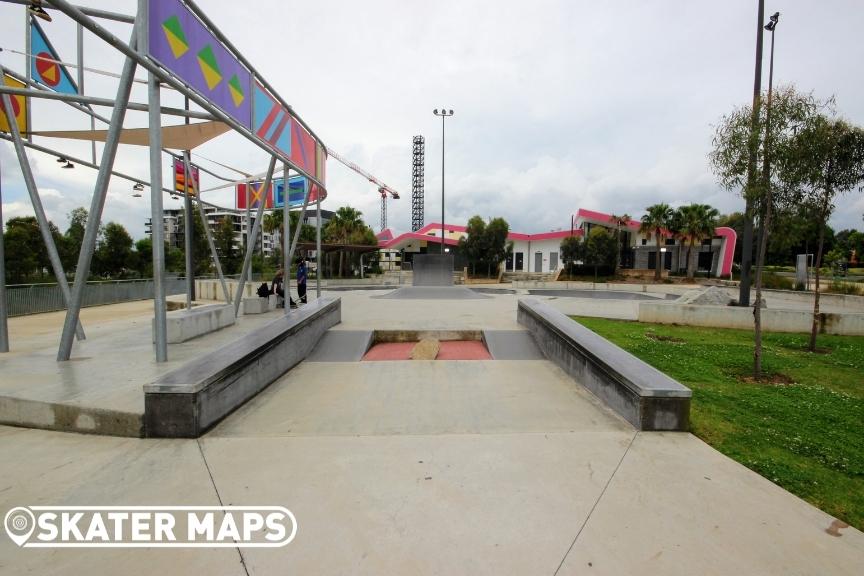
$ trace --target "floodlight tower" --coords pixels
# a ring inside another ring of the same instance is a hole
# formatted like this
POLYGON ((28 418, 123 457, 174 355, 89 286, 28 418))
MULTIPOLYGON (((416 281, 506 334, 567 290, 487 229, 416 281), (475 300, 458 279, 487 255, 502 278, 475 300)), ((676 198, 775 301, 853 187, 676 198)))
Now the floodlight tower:
POLYGON ((380 224, 380 228, 383 232, 387 227, 387 192, 383 187, 378 189, 381 199, 380 224))
POLYGON ((421 135, 413 137, 412 189, 412 232, 416 232, 423 227, 425 218, 424 214, 425 206, 424 196, 425 164, 425 138, 421 135))

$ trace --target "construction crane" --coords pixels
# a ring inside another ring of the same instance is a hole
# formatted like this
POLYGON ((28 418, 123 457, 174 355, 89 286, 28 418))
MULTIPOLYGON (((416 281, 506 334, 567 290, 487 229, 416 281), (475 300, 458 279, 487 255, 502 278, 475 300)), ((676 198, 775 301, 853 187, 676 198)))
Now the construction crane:
POLYGON ((381 197, 381 231, 387 228, 387 208, 386 206, 387 196, 388 192, 393 199, 400 199, 399 193, 382 182, 364 170, 354 163, 344 158, 330 148, 327 148, 327 154, 335 159, 345 166, 364 177, 370 182, 378 186, 378 191, 381 197))
POLYGON ((335 159, 350 169, 359 174, 378 187, 379 191, 383 190, 385 192, 390 194, 393 199, 400 199, 400 194, 399 193, 387 185, 380 181, 375 177, 364 170, 351 161, 347 160, 331 149, 327 147, 327 154, 335 159))

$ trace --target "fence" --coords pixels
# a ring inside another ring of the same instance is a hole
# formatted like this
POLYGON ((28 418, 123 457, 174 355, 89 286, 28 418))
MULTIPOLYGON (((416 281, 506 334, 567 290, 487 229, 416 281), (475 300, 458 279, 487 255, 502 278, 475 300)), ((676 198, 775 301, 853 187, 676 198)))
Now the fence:
MULTIPOLYGON (((64 310, 66 306, 58 284, 27 284, 25 285, 10 285, 6 286, 7 312, 9 317, 64 310)), ((149 299, 154 297, 153 279, 137 280, 95 281, 86 283, 82 303, 83 307, 149 299)), ((185 278, 172 278, 165 281, 167 295, 184 294, 186 289, 185 278)))

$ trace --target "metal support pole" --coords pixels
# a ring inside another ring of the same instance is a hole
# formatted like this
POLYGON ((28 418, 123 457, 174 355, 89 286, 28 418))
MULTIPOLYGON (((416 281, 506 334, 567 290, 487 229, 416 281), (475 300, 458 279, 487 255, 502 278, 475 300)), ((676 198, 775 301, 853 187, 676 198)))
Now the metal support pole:
MULTIPOLYGON (((5 256, 3 232, 2 203, 2 185, 0 185, 0 353, 4 353, 9 352, 9 343, 7 313, 5 265, 5 256)), ((2 181, 2 169, 0 169, 0 181, 2 181)))
MULTIPOLYGON (((194 224, 189 230, 190 243, 187 250, 189 261, 191 264, 193 280, 190 285, 191 300, 196 300, 196 286, 194 280, 194 260, 195 256, 194 251, 194 245, 191 241, 195 238, 194 224)), ((189 194, 192 189, 189 185, 189 179, 194 177, 188 162, 184 168, 186 177, 184 177, 186 198, 189 198, 189 194)), ((189 199, 189 214, 188 222, 192 223, 194 219, 192 213, 191 199, 189 199)), ((189 111, 189 99, 187 95, 184 99, 184 110, 189 111)), ((185 124, 189 126, 190 122, 188 115, 185 119, 185 124)), ((187 149, 187 155, 192 154, 187 149)))
POLYGON ((151 187, 151 227, 154 293, 155 356, 157 362, 167 362, 167 315, 164 277, 165 263, 165 251, 163 213, 163 196, 160 189, 163 178, 162 171, 161 116, 159 112, 160 92, 159 82, 155 75, 148 73, 148 101, 150 105, 149 121, 150 179, 158 185, 151 187))
POLYGON ((185 168, 184 187, 184 236, 186 279, 186 308, 191 310, 194 290, 194 275, 192 253, 193 246, 192 237, 194 229, 192 215, 192 208, 191 197, 189 193, 189 179, 193 177, 190 167, 189 150, 183 152, 185 168))
MULTIPOLYGON (((30 19, 31 18, 29 10, 24 9, 25 29, 25 50, 28 54, 32 54, 32 33, 30 19)), ((25 113, 26 118, 27 138, 28 142, 32 142, 32 137, 29 133, 33 131, 30 106, 27 106, 25 113)), ((28 86, 30 84, 32 77, 32 69, 31 56, 27 56, 25 59, 25 75, 28 86)))
MULTIPOLYGON (((76 27, 77 31, 77 46, 78 68, 77 70, 79 94, 83 96, 85 91, 84 84, 84 67, 83 44, 83 27, 79 22, 76 27)), ((91 148, 92 162, 96 164, 96 143, 94 139, 91 143, 91 148)), ((90 120, 91 130, 95 130, 95 118, 91 113, 90 120)))
MULTIPOLYGON (((30 165, 17 124, 9 95, 4 94, 2 97, 11 134, 24 180, 26 185, 45 246, 56 278, 65 302, 68 308, 70 301, 70 290, 54 240, 50 229, 48 220, 41 202, 30 165)), ((85 339, 84 329, 78 321, 75 327, 75 333, 79 341, 85 339)), ((0 74, 2 74, 2 67, 0 67, 0 74)))
MULTIPOLYGON (((266 197, 265 191, 265 198, 260 199, 255 222, 252 229, 251 242, 247 242, 247 248, 237 292, 235 296, 234 307, 235 316, 238 315, 243 291, 245 285, 247 274, 251 275, 251 262, 254 251, 254 246, 260 228, 264 210, 266 197)), ((263 185, 263 190, 266 191, 271 184, 276 162, 276 156, 271 156, 271 160, 269 166, 266 178, 263 185)))
POLYGON ((284 288, 289 297, 284 303, 284 314, 290 314, 290 257, 289 253, 290 249, 290 221, 289 198, 290 193, 289 184, 289 169, 287 165, 283 165, 283 237, 282 242, 283 246, 282 250, 283 254, 283 280, 284 288))
MULTIPOLYGON (((221 284, 226 304, 231 301, 230 294, 223 273, 218 255, 209 226, 206 213, 203 207, 200 196, 200 191, 197 186, 196 182, 192 179, 192 186, 194 194, 197 200, 196 204, 200 215, 216 270, 218 278, 221 284)), ((190 178, 191 174, 191 167, 187 160, 185 167, 186 178, 190 178)))
POLYGON ((311 186, 308 180, 306 180, 306 192, 303 206, 298 219, 298 225, 294 233, 294 235, 289 252, 289 264, 293 256, 293 254, 297 248, 298 243, 303 221, 308 207, 310 196, 309 190, 311 186))
MULTIPOLYGON (((245 190, 246 208, 245 213, 244 232, 243 236, 244 240, 244 249, 248 248, 249 244, 250 228, 250 189, 253 183, 249 182, 251 183, 247 183, 245 190)), ((238 277, 238 282, 240 279, 238 277)))
POLYGON ((322 255, 321 250, 321 192, 319 188, 316 195, 316 298, 320 299, 321 294, 322 255))
MULTIPOLYGON (((74 331, 78 321, 85 287, 96 242, 103 209, 107 194, 110 177, 118 145, 136 68, 136 60, 126 58, 117 92, 116 105, 112 114, 111 123, 102 156, 84 236, 80 250, 71 297, 65 320, 57 357, 57 361, 66 361, 70 358, 74 331)), ((130 45, 135 46, 137 42, 137 28, 133 27, 130 45)))

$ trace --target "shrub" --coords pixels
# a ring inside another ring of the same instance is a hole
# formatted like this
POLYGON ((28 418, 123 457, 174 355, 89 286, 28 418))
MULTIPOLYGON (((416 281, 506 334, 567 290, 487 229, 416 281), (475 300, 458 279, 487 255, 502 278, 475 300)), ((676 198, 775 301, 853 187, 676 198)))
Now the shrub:
POLYGON ((829 290, 833 293, 848 295, 864 295, 864 290, 856 284, 834 280, 831 284, 829 290))
POLYGON ((762 278, 762 284, 763 288, 767 289, 790 290, 794 288, 793 281, 789 278, 785 277, 769 272, 764 272, 762 278))

